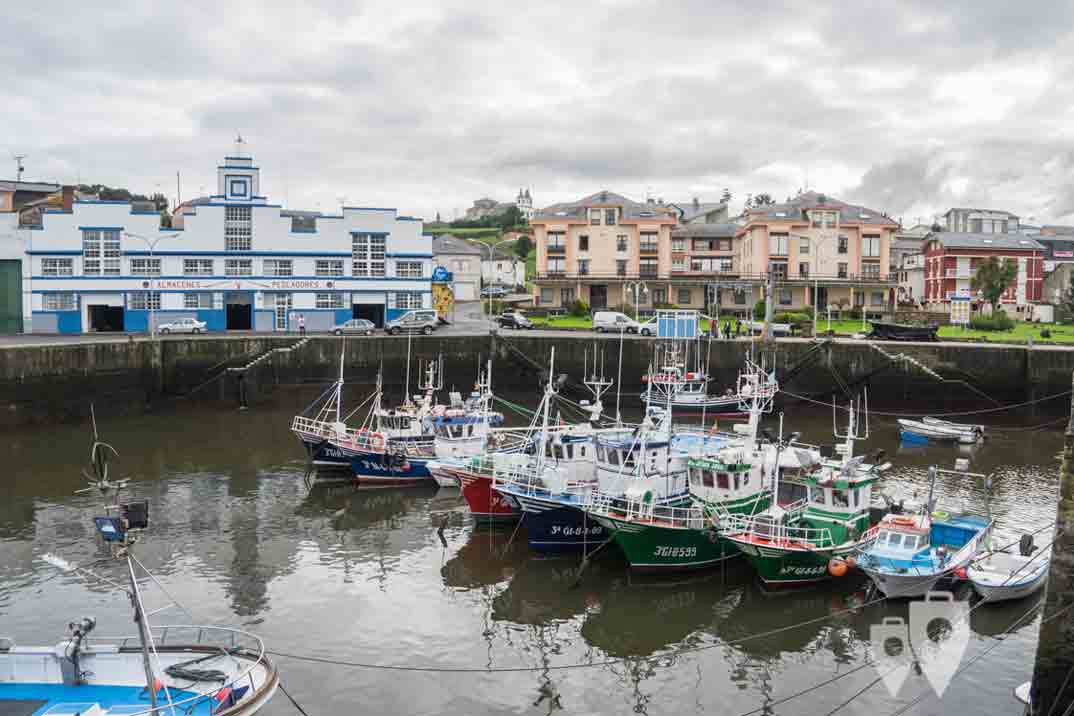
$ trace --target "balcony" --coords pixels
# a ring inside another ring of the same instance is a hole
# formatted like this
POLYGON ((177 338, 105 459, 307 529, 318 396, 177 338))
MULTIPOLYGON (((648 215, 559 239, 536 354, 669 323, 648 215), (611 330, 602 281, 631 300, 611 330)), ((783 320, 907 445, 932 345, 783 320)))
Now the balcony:
POLYGON ((566 244, 549 244, 545 247, 548 254, 563 255, 566 251, 566 244))
POLYGON ((968 279, 972 277, 972 272, 967 269, 953 269, 949 268, 944 270, 944 278, 951 279, 968 279))
POLYGON ((645 254, 653 254, 658 253, 659 249, 658 243, 646 242, 642 242, 639 246, 640 253, 645 254))

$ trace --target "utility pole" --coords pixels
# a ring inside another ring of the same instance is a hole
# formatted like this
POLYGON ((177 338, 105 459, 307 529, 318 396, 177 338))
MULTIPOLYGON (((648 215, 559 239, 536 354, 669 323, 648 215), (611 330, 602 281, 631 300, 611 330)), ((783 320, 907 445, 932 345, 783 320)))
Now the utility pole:
POLYGON ((771 340, 772 336, 771 324, 773 319, 774 273, 769 266, 765 288, 765 323, 763 333, 764 340, 771 340))

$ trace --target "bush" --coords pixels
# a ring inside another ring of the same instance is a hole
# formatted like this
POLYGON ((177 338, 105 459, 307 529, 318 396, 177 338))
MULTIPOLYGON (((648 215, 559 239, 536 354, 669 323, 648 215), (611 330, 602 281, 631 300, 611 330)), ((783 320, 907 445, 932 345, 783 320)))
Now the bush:
POLYGON ((812 316, 805 312, 780 312, 775 315, 774 319, 776 323, 785 323, 795 325, 799 325, 812 324, 812 316))
POLYGON ((753 313, 754 319, 759 320, 763 320, 765 316, 766 308, 766 302, 763 300, 758 300, 754 306, 753 313))
POLYGON ((1052 337, 1051 331, 1046 328, 1040 329, 1040 337, 1044 339, 1048 339, 1052 337))
POLYGON ((658 303, 653 305, 653 310, 678 310, 678 305, 671 303, 658 303))
POLYGON ((580 317, 588 316, 590 312, 590 306, 584 301, 579 299, 573 302, 568 308, 568 312, 571 316, 580 317))
POLYGON ((862 309, 859 307, 854 307, 844 312, 845 317, 852 320, 860 320, 862 317, 862 309))
POLYGON ((486 298, 481 301, 486 313, 492 315, 499 315, 503 313, 505 306, 504 301, 494 299, 490 301, 486 298))
POLYGON ((998 311, 989 316, 978 316, 971 319, 970 326, 971 330, 984 331, 1010 331, 1014 329, 1015 325, 1014 321, 1003 311, 998 311))

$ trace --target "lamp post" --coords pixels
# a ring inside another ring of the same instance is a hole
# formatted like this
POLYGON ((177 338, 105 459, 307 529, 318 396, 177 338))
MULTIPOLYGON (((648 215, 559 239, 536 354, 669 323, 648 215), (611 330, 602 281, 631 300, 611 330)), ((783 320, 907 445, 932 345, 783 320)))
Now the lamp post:
POLYGON ((638 308, 639 300, 639 291, 643 294, 648 294, 648 289, 647 284, 643 281, 626 281, 624 286, 628 291, 632 289, 634 294, 635 320, 637 323, 639 319, 639 312, 638 308))
MULTIPOLYGON (((490 244, 474 239, 468 239, 464 238, 464 241, 477 245, 489 251, 489 263, 492 264, 494 252, 494 249, 505 243, 516 242, 518 239, 503 239, 497 242, 490 244)), ((488 317, 491 322, 493 320, 492 313, 492 296, 490 291, 488 298, 488 317)))
MULTIPOLYGON (((154 237, 149 237, 139 234, 123 231, 122 234, 128 238, 134 238, 139 239, 146 243, 149 253, 150 260, 154 259, 154 251, 158 243, 165 239, 175 238, 180 235, 178 233, 166 234, 154 237)), ((147 299, 147 304, 149 307, 149 321, 150 335, 151 339, 156 339, 155 312, 153 301, 153 293, 154 279, 157 274, 150 273, 149 278, 149 289, 147 299)))

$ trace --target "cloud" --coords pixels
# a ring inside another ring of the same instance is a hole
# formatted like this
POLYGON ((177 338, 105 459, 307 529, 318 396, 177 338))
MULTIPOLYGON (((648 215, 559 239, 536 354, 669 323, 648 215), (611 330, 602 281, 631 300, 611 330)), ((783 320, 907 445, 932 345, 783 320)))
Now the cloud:
POLYGON ((458 0, 430 3, 332 0, 77 4, 45 0, 5 8, 6 38, 0 58, 12 81, 1 86, 0 152, 28 153, 28 177, 93 181, 171 193, 176 171, 182 173, 186 197, 215 184, 215 166, 239 130, 253 145, 269 196, 296 208, 332 208, 342 195, 350 202, 397 206, 407 213, 450 216, 481 195, 508 199, 527 185, 540 206, 609 188, 635 197, 714 198, 727 186, 738 200, 763 191, 780 198, 807 186, 911 220, 958 204, 995 206, 1043 221, 1074 216, 1070 153, 1074 66, 1070 40, 1074 9, 1061 2, 1027 8, 998 0, 874 4, 763 0, 735 5, 691 0, 670 4, 615 0, 590 4, 484 5, 458 0))

